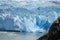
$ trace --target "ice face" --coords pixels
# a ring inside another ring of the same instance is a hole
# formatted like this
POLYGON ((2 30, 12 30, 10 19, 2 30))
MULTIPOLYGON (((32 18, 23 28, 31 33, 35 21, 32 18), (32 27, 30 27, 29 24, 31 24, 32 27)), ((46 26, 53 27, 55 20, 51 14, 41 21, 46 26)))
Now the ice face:
MULTIPOLYGON (((29 15, 25 16, 27 15, 23 16, 15 15, 7 13, 3 13, 5 14, 1 14, 0 17, 1 15, 0 20, 1 21, 0 24, 2 24, 2 27, 0 27, 1 29, 4 28, 4 30, 20 30, 22 32, 40 32, 47 31, 50 26, 49 27, 50 24, 45 16, 41 15, 35 15, 35 17, 32 13, 32 15, 29 15), (47 24, 45 28, 44 25, 46 24, 47 24), (48 26, 48 24, 49 24, 49 25, 48 26), (46 27, 47 27, 47 28, 46 29, 46 27)), ((22 15, 22 14, 21 13, 21 15, 22 15)))
POLYGON ((58 16, 58 15, 60 12, 56 10, 60 10, 60 6, 54 2, 47 1, 49 2, 41 2, 43 3, 37 2, 29 2, 27 3, 26 1, 26 4, 22 5, 22 3, 17 4, 19 3, 17 2, 9 2, 9 4, 8 4, 5 2, 6 3, 2 2, 0 4, 1 4, 0 7, 0 30, 19 30, 21 32, 47 32, 49 29, 51 25, 58 16), (20 4, 20 5, 19 6, 19 4, 20 4), (45 5, 42 5, 43 4, 45 5), (53 5, 50 5, 51 4, 53 5), (56 5, 55 6, 55 4, 56 4, 56 5), (48 6, 47 7, 47 5, 48 5, 48 6))

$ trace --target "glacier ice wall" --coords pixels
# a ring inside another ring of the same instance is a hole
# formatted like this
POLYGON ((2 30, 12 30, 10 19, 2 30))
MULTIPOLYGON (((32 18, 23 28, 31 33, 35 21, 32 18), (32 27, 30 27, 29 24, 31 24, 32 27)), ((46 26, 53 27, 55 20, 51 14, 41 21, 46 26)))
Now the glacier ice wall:
POLYGON ((4 0, 0 1, 0 30, 17 30, 21 32, 47 32, 49 29, 51 25, 54 21, 56 19, 57 19, 58 16, 60 16, 60 3, 59 3, 55 1, 10 1, 12 0, 8 1, 9 0, 3 1, 4 0))

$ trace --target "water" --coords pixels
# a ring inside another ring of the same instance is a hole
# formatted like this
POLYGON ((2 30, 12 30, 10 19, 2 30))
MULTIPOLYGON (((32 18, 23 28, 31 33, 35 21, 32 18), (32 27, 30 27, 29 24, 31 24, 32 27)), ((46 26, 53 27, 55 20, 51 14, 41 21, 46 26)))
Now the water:
POLYGON ((43 33, 25 33, 13 32, 1 32, 0 30, 0 40, 35 40, 44 35, 43 33))

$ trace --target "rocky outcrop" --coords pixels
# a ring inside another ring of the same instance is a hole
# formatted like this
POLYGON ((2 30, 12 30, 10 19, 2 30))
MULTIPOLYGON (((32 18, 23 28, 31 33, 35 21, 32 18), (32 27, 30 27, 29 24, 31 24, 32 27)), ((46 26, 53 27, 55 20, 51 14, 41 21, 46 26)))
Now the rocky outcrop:
POLYGON ((38 40, 60 40, 60 17, 56 20, 55 21, 51 26, 49 30, 48 34, 45 35, 39 38, 38 40))

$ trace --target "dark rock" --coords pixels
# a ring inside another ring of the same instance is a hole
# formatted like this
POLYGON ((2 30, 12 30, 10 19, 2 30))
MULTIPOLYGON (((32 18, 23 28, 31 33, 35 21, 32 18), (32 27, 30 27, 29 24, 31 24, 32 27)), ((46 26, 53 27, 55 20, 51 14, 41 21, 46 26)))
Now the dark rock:
POLYGON ((55 21, 51 26, 47 34, 39 38, 38 40, 60 40, 60 17, 56 20, 55 21))

